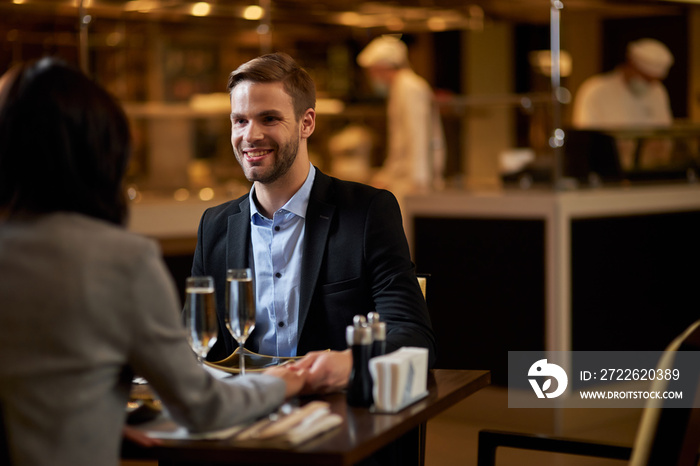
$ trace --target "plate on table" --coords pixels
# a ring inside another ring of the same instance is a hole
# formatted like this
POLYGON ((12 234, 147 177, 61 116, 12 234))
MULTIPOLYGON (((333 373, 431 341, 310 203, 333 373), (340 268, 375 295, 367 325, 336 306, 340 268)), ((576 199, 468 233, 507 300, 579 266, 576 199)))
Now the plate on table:
MULTIPOLYGON (((270 356, 260 354, 244 349, 243 357, 244 357, 245 372, 259 372, 271 367, 292 361, 299 360, 303 356, 291 357, 270 356)), ((237 374, 240 372, 239 363, 239 347, 229 356, 222 360, 214 362, 204 361, 206 365, 230 373, 237 374)))

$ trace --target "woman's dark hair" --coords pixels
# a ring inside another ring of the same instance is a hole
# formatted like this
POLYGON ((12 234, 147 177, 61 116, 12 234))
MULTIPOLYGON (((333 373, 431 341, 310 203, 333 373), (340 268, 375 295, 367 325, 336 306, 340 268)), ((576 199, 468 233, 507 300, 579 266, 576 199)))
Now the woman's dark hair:
POLYGON ((131 150, 130 135, 128 121, 122 109, 106 91, 78 70, 55 58, 43 59, 13 68, 6 74, 4 86, 0 90, 0 209, 11 215, 29 213, 47 213, 61 211, 76 212, 118 224, 124 224, 127 210, 123 182, 131 150))
POLYGON ((230 74, 227 88, 231 92, 240 82, 249 81, 259 83, 265 83, 282 82, 286 93, 291 96, 295 117, 299 120, 309 108, 315 108, 316 100, 316 94, 315 85, 310 75, 296 63, 292 57, 284 53, 278 52, 258 57, 247 62, 240 66, 230 74))

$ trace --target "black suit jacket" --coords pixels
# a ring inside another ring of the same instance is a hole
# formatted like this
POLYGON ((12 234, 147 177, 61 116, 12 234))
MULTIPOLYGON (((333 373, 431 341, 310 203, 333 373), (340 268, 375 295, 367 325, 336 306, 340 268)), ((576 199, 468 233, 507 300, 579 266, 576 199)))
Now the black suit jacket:
MULTIPOLYGON (((300 283, 299 338, 297 353, 302 355, 312 350, 342 350, 347 348, 345 337, 346 326, 351 325, 354 315, 377 311, 387 326, 387 352, 405 346, 418 346, 429 348, 431 366, 435 359, 435 340, 425 302, 416 279, 397 201, 390 192, 330 177, 317 169, 306 214, 306 227, 300 283)), ((250 217, 249 198, 248 194, 240 198, 206 210, 201 219, 191 275, 209 275, 214 276, 220 329, 218 340, 208 359, 213 360, 224 359, 238 346, 224 326, 225 281, 227 269, 248 267, 250 243, 250 217)), ((253 345, 245 345, 254 351, 253 345)))

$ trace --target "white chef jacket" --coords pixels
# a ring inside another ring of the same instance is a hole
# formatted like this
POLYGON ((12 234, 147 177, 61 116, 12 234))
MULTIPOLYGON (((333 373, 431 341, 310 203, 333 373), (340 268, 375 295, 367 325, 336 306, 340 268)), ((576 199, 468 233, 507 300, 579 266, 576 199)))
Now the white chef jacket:
POLYGON ((621 70, 591 77, 583 83, 578 91, 574 105, 572 126, 579 128, 615 128, 649 126, 667 126, 672 124, 672 115, 667 91, 663 84, 658 81, 652 82, 647 93, 641 96, 633 94, 625 83, 621 70))
POLYGON ((393 192, 399 199, 405 194, 415 190, 428 188, 443 180, 445 161, 445 141, 440 115, 429 84, 409 68, 400 69, 390 87, 387 106, 388 150, 383 167, 375 177, 375 181, 393 192))

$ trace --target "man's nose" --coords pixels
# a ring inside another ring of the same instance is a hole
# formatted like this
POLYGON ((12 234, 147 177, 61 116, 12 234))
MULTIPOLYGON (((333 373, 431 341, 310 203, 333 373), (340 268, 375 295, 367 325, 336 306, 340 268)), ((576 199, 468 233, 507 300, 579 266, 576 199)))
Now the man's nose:
POLYGON ((262 129, 260 125, 254 122, 249 122, 244 135, 244 139, 248 142, 252 142, 263 139, 263 134, 262 129))

